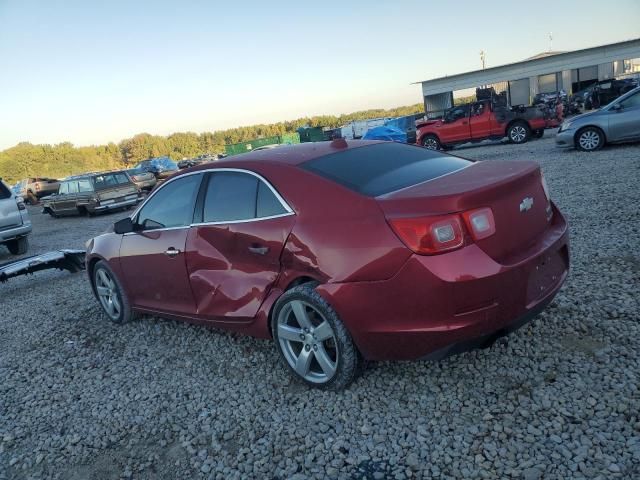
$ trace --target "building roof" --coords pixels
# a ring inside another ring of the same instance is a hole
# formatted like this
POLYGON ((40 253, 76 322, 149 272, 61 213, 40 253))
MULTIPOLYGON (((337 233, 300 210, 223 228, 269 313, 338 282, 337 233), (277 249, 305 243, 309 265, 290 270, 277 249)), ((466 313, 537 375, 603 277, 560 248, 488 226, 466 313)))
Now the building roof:
POLYGON ((423 95, 442 93, 454 90, 474 87, 478 85, 495 83, 501 81, 516 80, 532 76, 572 69, 586 67, 614 61, 640 57, 640 38, 567 52, 544 52, 529 59, 508 64, 441 77, 414 83, 415 84, 422 84, 423 95))

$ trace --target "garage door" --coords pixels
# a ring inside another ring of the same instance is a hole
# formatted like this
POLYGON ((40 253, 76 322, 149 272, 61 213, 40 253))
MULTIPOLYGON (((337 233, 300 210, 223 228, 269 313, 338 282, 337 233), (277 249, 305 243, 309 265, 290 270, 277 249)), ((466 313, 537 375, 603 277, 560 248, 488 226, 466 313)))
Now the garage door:
POLYGON ((527 78, 508 82, 509 86, 510 104, 514 106, 517 105, 529 105, 530 101, 530 90, 529 79, 527 78))
POLYGON ((557 86, 556 75, 554 72, 553 74, 541 75, 538 77, 539 93, 552 93, 558 90, 557 86))

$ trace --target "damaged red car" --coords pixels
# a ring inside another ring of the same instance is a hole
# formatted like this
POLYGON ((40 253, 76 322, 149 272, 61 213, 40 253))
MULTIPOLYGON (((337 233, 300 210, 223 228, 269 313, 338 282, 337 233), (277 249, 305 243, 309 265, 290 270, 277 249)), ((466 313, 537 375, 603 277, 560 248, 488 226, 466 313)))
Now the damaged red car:
POLYGON ((346 387, 357 376, 364 360, 436 359, 489 344, 533 319, 554 297, 568 274, 569 262, 567 223, 551 199, 539 166, 535 162, 505 161, 474 162, 417 146, 386 142, 333 140, 254 152, 181 171, 152 193, 132 215, 116 223, 113 230, 88 242, 87 267, 93 291, 111 321, 124 323, 139 314, 150 314, 222 328, 273 340, 280 357, 293 375, 312 386, 335 390, 346 387))

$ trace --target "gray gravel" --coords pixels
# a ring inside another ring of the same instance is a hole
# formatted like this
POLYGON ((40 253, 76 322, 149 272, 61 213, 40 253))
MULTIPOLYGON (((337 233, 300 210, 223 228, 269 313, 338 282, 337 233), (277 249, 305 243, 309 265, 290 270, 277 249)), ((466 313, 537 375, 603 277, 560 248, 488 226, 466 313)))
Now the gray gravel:
MULTIPOLYGON (((534 159, 542 164, 553 196, 571 222, 573 272, 553 305, 534 323, 510 336, 507 344, 437 362, 374 363, 349 390, 337 394, 310 390, 288 379, 271 343, 156 318, 146 318, 117 328, 99 310, 84 275, 50 271, 0 284, 0 479, 43 478, 97 479, 254 478, 432 478, 449 479, 472 478, 562 479, 573 478, 640 478, 640 313, 638 291, 640 272, 639 212, 640 145, 610 147, 592 154, 555 150, 551 136, 519 146, 495 145, 456 150, 465 157, 484 159, 534 159)), ((32 252, 64 247, 82 247, 84 241, 124 215, 54 220, 33 210, 32 252)), ((0 262, 8 258, 8 252, 0 250, 0 262)))

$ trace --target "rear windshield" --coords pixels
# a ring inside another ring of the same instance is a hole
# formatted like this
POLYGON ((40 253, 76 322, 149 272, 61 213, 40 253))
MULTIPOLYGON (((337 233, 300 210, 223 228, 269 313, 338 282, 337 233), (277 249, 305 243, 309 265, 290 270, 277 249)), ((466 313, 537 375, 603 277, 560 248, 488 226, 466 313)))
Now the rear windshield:
POLYGON ((471 165, 471 161, 447 155, 423 148, 404 144, 390 142, 364 146, 317 158, 304 162, 301 166, 305 169, 365 195, 375 197, 451 173, 471 165))
POLYGON ((3 182, 0 182, 0 199, 6 199, 11 197, 12 195, 11 191, 7 187, 3 182))
POLYGON ((101 189, 115 187, 119 185, 124 185, 130 183, 129 177, 123 172, 117 172, 119 173, 102 174, 94 177, 94 185, 96 190, 101 189))

